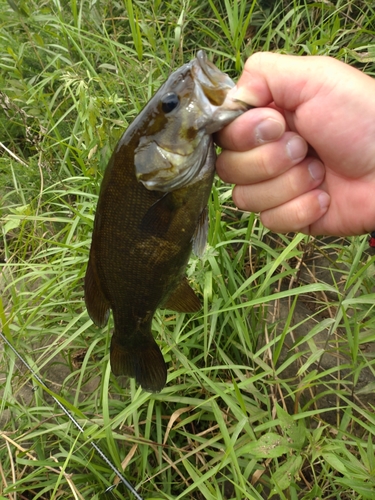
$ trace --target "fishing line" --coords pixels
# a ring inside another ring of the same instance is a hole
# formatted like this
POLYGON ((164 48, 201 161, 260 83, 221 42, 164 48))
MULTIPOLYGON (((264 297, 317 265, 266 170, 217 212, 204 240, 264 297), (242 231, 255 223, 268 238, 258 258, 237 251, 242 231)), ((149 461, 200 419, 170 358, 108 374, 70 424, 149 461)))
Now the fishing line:
MULTIPOLYGON (((49 388, 40 378, 16 349, 7 339, 0 330, 0 336, 6 344, 26 367, 35 379, 41 386, 45 390, 47 390, 48 394, 52 397, 54 401, 80 432, 83 433, 84 429, 61 402, 57 398, 53 396, 49 388)), ((90 444, 102 459, 118 477, 125 486, 134 496, 138 500, 143 500, 143 499, 115 466, 107 457, 97 444, 91 440, 90 444)), ((114 486, 111 486, 104 491, 111 491, 114 486)))

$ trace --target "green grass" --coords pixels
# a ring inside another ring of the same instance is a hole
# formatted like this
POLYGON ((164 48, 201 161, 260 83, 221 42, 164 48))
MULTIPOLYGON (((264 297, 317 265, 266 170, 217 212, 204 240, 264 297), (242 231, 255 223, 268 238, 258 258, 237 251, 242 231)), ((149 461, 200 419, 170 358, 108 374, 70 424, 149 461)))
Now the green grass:
POLYGON ((375 495, 374 437, 375 433, 374 294, 375 258, 368 251, 366 237, 344 239, 314 239, 299 235, 275 235, 262 227, 257 216, 236 210, 231 200, 231 187, 216 179, 209 207, 210 217, 209 244, 203 259, 190 259, 188 278, 202 298, 203 310, 195 316, 158 311, 152 325, 169 367, 167 387, 159 394, 145 393, 131 381, 118 380, 109 373, 108 354, 112 323, 100 331, 89 319, 83 301, 83 283, 99 186, 109 155, 125 128, 172 70, 191 58, 198 48, 206 49, 219 67, 236 79, 247 56, 258 49, 297 54, 324 54, 339 58, 375 77, 375 9, 369 1, 306 2, 204 1, 91 1, 12 1, 0 3, 0 212, 2 235, 0 246, 0 320, 3 332, 85 428, 81 435, 6 347, 0 353, 0 499, 75 499, 130 498, 123 485, 104 495, 105 489, 118 482, 109 468, 91 449, 93 439, 146 499, 373 499, 375 495))

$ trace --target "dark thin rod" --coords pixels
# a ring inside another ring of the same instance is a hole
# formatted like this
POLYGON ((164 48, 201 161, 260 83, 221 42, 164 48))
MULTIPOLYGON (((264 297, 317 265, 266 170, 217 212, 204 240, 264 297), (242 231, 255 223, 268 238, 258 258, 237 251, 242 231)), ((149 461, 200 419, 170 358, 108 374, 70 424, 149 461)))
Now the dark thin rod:
MULTIPOLYGON (((144 500, 137 492, 134 488, 121 473, 115 466, 107 457, 97 444, 93 441, 91 441, 90 444, 103 460, 117 476, 130 492, 134 495, 137 500, 144 500)), ((50 390, 46 384, 45 384, 11 343, 7 339, 0 330, 0 335, 3 340, 6 344, 26 367, 42 387, 44 389, 50 390)), ((50 395, 58 406, 63 412, 78 429, 82 434, 84 430, 78 422, 58 399, 49 393, 50 395)))

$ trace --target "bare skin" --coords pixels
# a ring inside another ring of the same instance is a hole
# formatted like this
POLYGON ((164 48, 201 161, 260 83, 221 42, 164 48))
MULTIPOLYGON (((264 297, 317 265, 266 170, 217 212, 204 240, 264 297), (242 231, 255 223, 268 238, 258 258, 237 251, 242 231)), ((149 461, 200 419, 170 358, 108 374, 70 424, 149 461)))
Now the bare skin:
POLYGON ((260 213, 262 224, 276 232, 296 231, 313 235, 357 235, 373 231, 375 227, 375 80, 350 66, 328 57, 320 56, 303 57, 266 53, 256 53, 248 59, 232 96, 258 107, 245 113, 217 134, 217 143, 224 148, 216 164, 219 176, 225 181, 236 184, 232 194, 238 208, 260 213))

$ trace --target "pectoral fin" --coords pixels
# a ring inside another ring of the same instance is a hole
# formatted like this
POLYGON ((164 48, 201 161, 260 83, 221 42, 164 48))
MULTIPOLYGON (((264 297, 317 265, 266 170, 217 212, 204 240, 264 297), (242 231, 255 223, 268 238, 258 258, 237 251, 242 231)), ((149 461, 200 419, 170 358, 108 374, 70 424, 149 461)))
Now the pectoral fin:
POLYGON ((109 303, 105 298, 102 291, 92 262, 92 258, 90 257, 85 277, 84 286, 84 294, 86 306, 90 317, 95 324, 100 327, 105 326, 108 320, 110 309, 109 303))
POLYGON ((193 250, 194 254, 198 257, 202 257, 206 246, 208 234, 208 209, 206 206, 201 213, 198 223, 193 236, 193 250))
POLYGON ((190 286, 186 278, 183 278, 177 287, 169 297, 165 303, 163 307, 170 309, 177 312, 196 312, 200 310, 202 306, 199 299, 193 290, 190 286))
POLYGON ((170 193, 166 193, 153 204, 148 210, 142 219, 140 224, 140 228, 143 233, 148 236, 163 237, 167 232, 174 215, 174 206, 171 198, 170 193))

